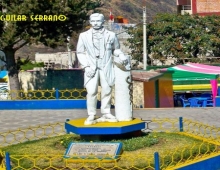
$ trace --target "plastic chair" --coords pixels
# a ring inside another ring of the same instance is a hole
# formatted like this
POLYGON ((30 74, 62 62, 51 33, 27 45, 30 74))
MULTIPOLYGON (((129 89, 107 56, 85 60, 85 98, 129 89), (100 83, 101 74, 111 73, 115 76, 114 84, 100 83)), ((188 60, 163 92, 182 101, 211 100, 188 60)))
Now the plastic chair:
POLYGON ((199 105, 199 100, 195 98, 190 98, 192 99, 188 99, 189 103, 190 103, 190 107, 200 107, 201 105, 200 103, 199 105))
POLYGON ((181 96, 178 98, 181 99, 182 105, 183 107, 190 106, 190 105, 189 101, 185 99, 181 96))
POLYGON ((201 107, 212 106, 213 108, 213 101, 211 100, 204 100, 203 102, 203 106, 201 107))

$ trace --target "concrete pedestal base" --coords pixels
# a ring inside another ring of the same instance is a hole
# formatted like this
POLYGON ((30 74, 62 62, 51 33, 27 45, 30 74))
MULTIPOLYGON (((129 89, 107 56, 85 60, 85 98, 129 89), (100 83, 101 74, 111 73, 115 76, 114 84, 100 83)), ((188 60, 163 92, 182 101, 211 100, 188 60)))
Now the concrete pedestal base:
POLYGON ((84 118, 80 119, 70 120, 65 123, 65 128, 67 132, 68 133, 72 133, 80 135, 83 139, 92 141, 97 140, 107 140, 114 139, 120 137, 120 138, 127 137, 132 137, 141 135, 141 129, 145 129, 145 122, 139 119, 134 119, 130 121, 116 122, 103 122, 97 123, 93 125, 86 126, 85 127, 84 122, 86 118, 84 118))

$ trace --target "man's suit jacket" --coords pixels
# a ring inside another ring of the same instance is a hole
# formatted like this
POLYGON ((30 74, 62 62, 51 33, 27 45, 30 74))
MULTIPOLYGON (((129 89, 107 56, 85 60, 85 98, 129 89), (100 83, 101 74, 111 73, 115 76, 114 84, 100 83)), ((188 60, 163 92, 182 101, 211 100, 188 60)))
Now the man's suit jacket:
MULTIPOLYGON (((115 33, 107 30, 105 29, 103 33, 103 37, 104 37, 101 41, 100 46, 100 50, 101 66, 106 78, 106 80, 111 87, 112 85, 113 87, 115 78, 113 66, 113 59, 112 55, 116 49, 120 49, 120 47, 119 42, 115 33)), ((90 66, 94 71, 95 70, 97 69, 97 61, 95 53, 95 49, 94 49, 92 28, 87 31, 80 34, 77 46, 77 57, 79 61, 83 68, 90 66)), ((84 86, 91 79, 85 75, 84 76, 84 86)))

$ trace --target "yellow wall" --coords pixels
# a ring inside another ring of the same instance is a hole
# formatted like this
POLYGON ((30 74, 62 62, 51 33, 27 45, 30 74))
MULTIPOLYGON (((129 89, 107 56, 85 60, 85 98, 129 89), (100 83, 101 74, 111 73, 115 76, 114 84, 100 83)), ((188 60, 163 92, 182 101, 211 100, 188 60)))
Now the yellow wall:
POLYGON ((159 107, 163 108, 164 107, 174 107, 173 95, 173 91, 172 76, 171 74, 164 74, 163 76, 159 78, 159 107))

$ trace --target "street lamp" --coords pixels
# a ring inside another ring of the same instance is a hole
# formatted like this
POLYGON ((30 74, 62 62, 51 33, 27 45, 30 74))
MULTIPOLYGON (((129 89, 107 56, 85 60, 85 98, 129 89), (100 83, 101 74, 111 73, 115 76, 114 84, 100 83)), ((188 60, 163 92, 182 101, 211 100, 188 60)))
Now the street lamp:
POLYGON ((72 62, 72 58, 70 46, 70 36, 68 36, 67 39, 67 43, 68 57, 68 68, 71 69, 73 68, 72 62))
POLYGON ((146 6, 143 5, 143 63, 144 65, 143 70, 145 70, 146 69, 147 71, 147 42, 146 38, 147 40, 146 35, 146 6))

